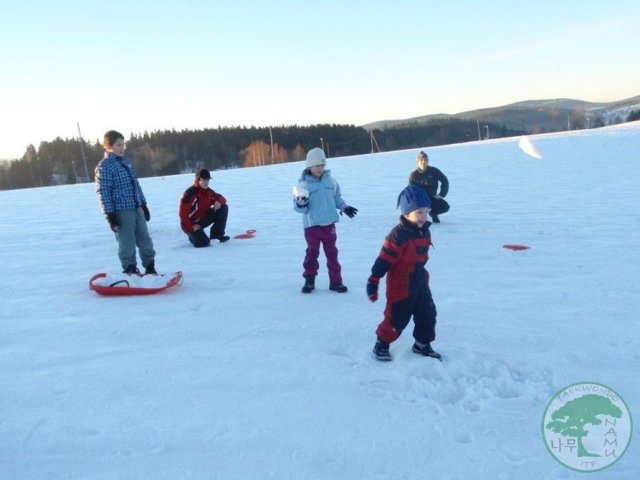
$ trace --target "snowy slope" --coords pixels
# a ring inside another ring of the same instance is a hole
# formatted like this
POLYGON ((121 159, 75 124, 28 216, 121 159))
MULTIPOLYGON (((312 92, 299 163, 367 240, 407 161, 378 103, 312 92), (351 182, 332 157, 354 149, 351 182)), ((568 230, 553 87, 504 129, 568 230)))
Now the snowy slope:
MULTIPOLYGON (((0 192, 1 294, 0 329, 0 479, 475 479, 562 479, 583 477, 561 465, 547 452, 540 432, 543 412, 553 393, 578 381, 601 382, 620 392, 636 417, 640 416, 640 390, 636 377, 640 358, 639 181, 640 122, 615 127, 530 137, 545 159, 529 158, 517 148, 518 138, 430 148, 431 163, 449 175, 451 212, 431 228, 435 248, 430 253, 431 284, 439 315, 435 348, 447 356, 444 364, 412 355, 410 328, 391 348, 395 361, 385 365, 372 359, 370 351, 385 302, 369 303, 363 288, 384 236, 397 223, 396 197, 414 166, 415 150, 330 159, 329 167, 340 184, 346 201, 360 209, 356 219, 340 218, 337 238, 347 294, 330 293, 324 265, 312 295, 301 295, 301 264, 305 249, 300 216, 292 210, 290 194, 303 163, 214 172, 211 186, 230 200, 229 234, 255 227, 258 236, 197 250, 189 245, 177 222, 177 199, 193 178, 189 175, 141 180, 151 211, 150 231, 156 247, 159 271, 184 271, 184 285, 152 297, 105 298, 87 290, 89 277, 98 271, 117 272, 116 244, 97 208, 92 184, 0 192), (501 248, 504 243, 525 243, 530 249, 518 253, 501 248)), ((640 448, 636 439, 620 461, 593 476, 599 479, 635 479, 640 471, 640 448)))

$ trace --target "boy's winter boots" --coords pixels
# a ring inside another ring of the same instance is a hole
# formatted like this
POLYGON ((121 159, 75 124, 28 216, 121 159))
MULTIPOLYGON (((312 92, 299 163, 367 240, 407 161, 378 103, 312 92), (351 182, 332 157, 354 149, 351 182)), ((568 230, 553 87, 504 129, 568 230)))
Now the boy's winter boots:
POLYGON ((429 343, 425 345, 421 345, 416 342, 412 347, 412 351, 417 354, 428 357, 431 357, 440 360, 442 359, 441 355, 433 350, 429 343))
MULTIPOLYGON (((380 361, 391 361, 392 357, 389 351, 389 344, 380 340, 377 340, 373 349, 373 357, 380 361)), ((433 350, 429 344, 422 345, 416 342, 412 347, 412 351, 417 354, 427 357, 430 357, 442 361, 441 355, 433 350)))
POLYGON ((230 237, 226 235, 222 234, 211 234, 210 237, 211 240, 217 240, 221 243, 223 243, 231 239, 230 238, 230 237))
POLYGON ((389 351, 389 344, 385 342, 378 340, 374 346, 373 350, 373 354, 376 359, 380 361, 391 361, 392 358, 389 351))
POLYGON ((138 274, 140 273, 136 265, 128 265, 123 271, 123 273, 130 275, 134 274, 138 274))
POLYGON ((157 272, 155 268, 155 264, 156 263, 152 262, 145 268, 145 274, 148 275, 157 275, 157 272))
POLYGON ((302 293, 311 293, 315 288, 315 276, 306 276, 305 279, 305 283, 303 287, 302 288, 302 293))

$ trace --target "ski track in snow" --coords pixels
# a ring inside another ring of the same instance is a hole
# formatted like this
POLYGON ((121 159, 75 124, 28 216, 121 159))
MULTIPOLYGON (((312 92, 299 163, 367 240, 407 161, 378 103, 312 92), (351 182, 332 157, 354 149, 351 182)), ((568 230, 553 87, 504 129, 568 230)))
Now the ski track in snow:
MULTIPOLYGON (((0 347, 0 478, 137 479, 281 478, 410 479, 565 479, 580 476, 559 465, 546 451, 539 428, 545 406, 558 389, 581 380, 600 381, 620 391, 634 414, 640 410, 640 391, 633 381, 640 355, 637 235, 639 231, 637 153, 640 146, 639 122, 613 128, 532 136, 543 160, 527 158, 517 147, 518 138, 428 148, 433 163, 450 177, 452 210, 431 228, 434 244, 428 265, 438 316, 436 349, 444 355, 444 363, 411 353, 411 325, 391 347, 392 363, 377 363, 370 354, 384 306, 384 281, 377 304, 368 303, 363 286, 385 235, 397 222, 396 197, 414 166, 415 150, 329 160, 329 168, 340 183, 345 200, 360 210, 354 220, 342 216, 337 228, 346 294, 330 293, 323 256, 315 293, 302 295, 301 265, 305 247, 300 218, 291 208, 291 189, 303 168, 301 163, 213 173, 212 187, 230 199, 229 235, 256 228, 256 237, 193 250, 177 223, 177 200, 191 181, 191 175, 141 179, 153 215, 149 227, 156 249, 159 272, 184 271, 184 283, 154 297, 102 298, 87 289, 91 274, 117 269, 116 245, 97 209, 92 184, 0 193, 2 229, 2 303, 0 347), (524 243, 532 248, 518 253, 501 248, 504 243, 524 243), (40 222, 24 222, 22 211, 37 211, 40 222)), ((597 479, 635 479, 640 468, 638 442, 632 442, 627 454, 597 479)))

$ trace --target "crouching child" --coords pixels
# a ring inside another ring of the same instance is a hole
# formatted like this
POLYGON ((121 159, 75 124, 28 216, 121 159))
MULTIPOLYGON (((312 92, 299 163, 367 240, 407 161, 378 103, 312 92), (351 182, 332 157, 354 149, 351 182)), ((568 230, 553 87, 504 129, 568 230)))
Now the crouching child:
POLYGON ((383 320, 376 329, 377 340, 373 349, 373 354, 376 359, 382 361, 391 361, 392 357, 389 351, 390 344, 396 340, 407 326, 412 316, 414 323, 413 336, 415 340, 412 351, 419 355, 441 359, 440 355, 432 349, 431 344, 435 339, 435 329, 437 312, 429 286, 429 274, 425 267, 431 242, 428 218, 430 203, 429 197, 424 190, 416 186, 408 186, 398 196, 398 206, 401 210, 400 223, 389 232, 385 239, 381 250, 373 266, 367 284, 367 294, 371 302, 377 301, 379 280, 386 275, 386 303, 383 320))

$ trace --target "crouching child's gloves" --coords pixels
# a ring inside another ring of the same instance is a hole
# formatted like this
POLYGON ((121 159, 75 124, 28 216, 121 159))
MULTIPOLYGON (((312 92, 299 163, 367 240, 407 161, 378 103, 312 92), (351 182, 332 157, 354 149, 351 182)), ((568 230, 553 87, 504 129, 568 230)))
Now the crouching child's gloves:
POLYGON ((350 218, 354 218, 356 215, 358 211, 358 209, 351 206, 346 206, 343 210, 344 214, 345 214, 350 218))
POLYGON ((150 221, 150 212, 148 208, 146 203, 143 203, 141 206, 145 220, 148 222, 150 221))
POLYGON ((119 231, 119 224, 115 212, 111 212, 113 213, 109 213, 106 215, 109 226, 112 231, 116 233, 119 231))
POLYGON ((370 276, 367 283, 366 288, 367 293, 369 300, 373 303, 378 300, 378 294, 379 278, 374 276, 370 276))

